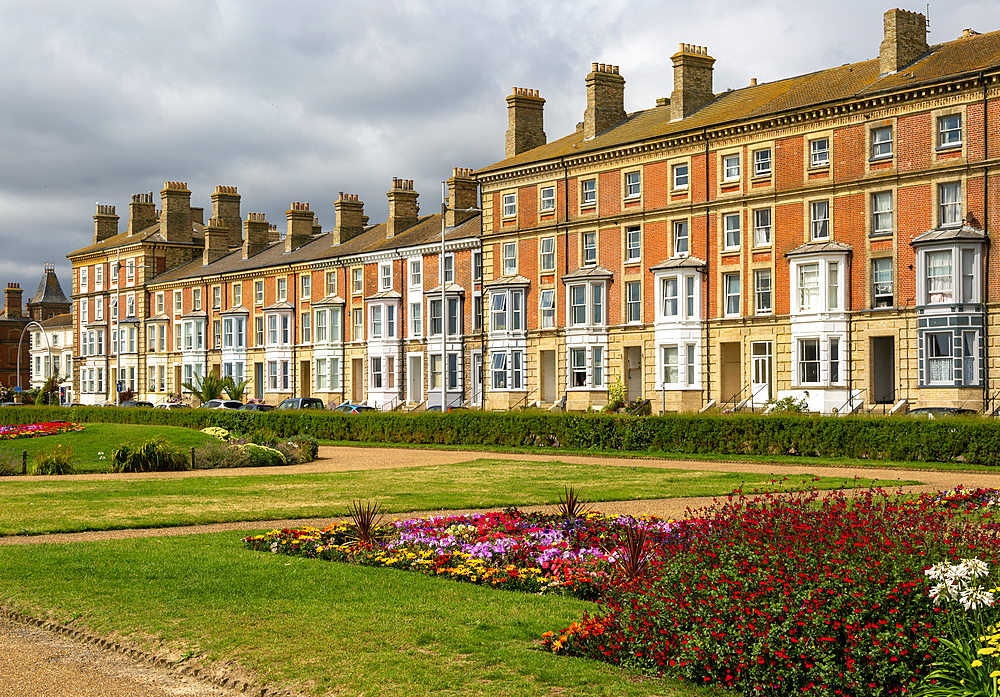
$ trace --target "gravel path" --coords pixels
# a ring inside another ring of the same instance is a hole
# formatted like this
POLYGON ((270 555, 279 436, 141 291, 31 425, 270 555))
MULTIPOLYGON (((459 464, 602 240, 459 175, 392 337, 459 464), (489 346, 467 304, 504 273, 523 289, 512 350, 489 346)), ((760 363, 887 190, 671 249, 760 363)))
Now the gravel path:
MULTIPOLYGON (((183 674, 156 657, 130 654, 115 646, 110 651, 99 638, 73 637, 46 627, 37 627, 0 617, 0 697, 98 697, 227 697, 240 693, 218 685, 236 679, 232 674, 219 673, 206 679, 183 674)), ((977 487, 1000 486, 1000 476, 988 473, 954 472, 847 467, 825 467, 816 465, 594 457, 388 448, 364 448, 321 446, 317 461, 292 467, 254 469, 252 473, 278 475, 419 467, 466 462, 480 457, 501 460, 579 463, 598 467, 615 466, 773 474, 777 477, 803 475, 875 478, 892 481, 919 481, 923 484, 902 489, 915 492, 951 489, 956 486, 977 487)), ((303 526, 324 527, 334 519, 304 519, 296 520, 262 521, 153 529, 125 530, 0 538, 0 545, 62 543, 141 537, 168 536, 303 526)), ((695 510, 711 504, 713 499, 702 497, 597 503, 594 507, 607 514, 657 515, 669 518, 682 518, 688 509, 695 510)), ((76 475, 74 479, 87 480, 238 476, 249 473, 245 470, 213 470, 209 471, 123 475, 98 474, 76 475)), ((472 512, 468 511, 425 511, 408 513, 405 517, 472 512)), ((17 481, 49 479, 45 477, 18 477, 17 481)), ((538 506, 523 510, 545 510, 553 507, 538 506)))

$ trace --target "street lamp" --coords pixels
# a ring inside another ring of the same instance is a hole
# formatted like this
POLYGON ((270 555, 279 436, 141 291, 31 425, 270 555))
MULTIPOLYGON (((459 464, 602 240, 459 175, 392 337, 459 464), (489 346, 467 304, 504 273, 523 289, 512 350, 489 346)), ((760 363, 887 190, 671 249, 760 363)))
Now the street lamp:
POLYGON ((441 250, 439 258, 439 274, 441 286, 441 317, 442 321, 441 344, 442 351, 441 358, 441 413, 446 413, 447 395, 447 355, 448 315, 446 289, 445 256, 446 214, 449 210, 453 212, 481 212, 481 208, 474 207, 463 209, 449 208, 447 204, 447 183, 442 181, 441 230, 441 250))
POLYGON ((18 346, 17 363, 17 392, 21 393, 21 372, 20 368, 21 348, 22 343, 25 332, 33 325, 37 326, 41 333, 44 337, 48 353, 50 372, 52 365, 52 355, 51 348, 46 331, 39 322, 33 320, 28 322, 22 330, 19 340, 18 346))

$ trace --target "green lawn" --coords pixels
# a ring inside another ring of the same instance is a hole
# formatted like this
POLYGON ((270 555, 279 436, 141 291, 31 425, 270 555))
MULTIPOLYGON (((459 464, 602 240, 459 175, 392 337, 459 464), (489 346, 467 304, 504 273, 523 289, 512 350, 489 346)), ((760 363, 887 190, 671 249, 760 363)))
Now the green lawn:
POLYGON ((0 521, 0 535, 34 534, 308 517, 329 517, 345 515, 351 500, 377 500, 388 513, 445 509, 486 508, 557 503, 566 486, 574 487, 599 510, 600 501, 726 495, 742 485, 745 491, 878 486, 882 482, 832 477, 797 476, 773 485, 773 475, 605 466, 590 464, 545 463, 482 459, 467 463, 391 470, 313 474, 239 475, 85 481, 69 477, 39 481, 0 479, 0 491, 5 503, 5 514, 0 521))
POLYGON ((27 451, 29 467, 32 459, 38 452, 49 452, 59 446, 72 448, 74 455, 73 465, 78 472, 110 472, 110 453, 118 443, 142 441, 152 437, 161 436, 186 450, 213 438, 194 429, 168 426, 98 423, 87 423, 84 430, 57 435, 0 441, 0 450, 10 450, 20 463, 21 451, 27 451), (106 460, 99 457, 103 451, 106 460))
POLYGON ((307 694, 423 695, 436 694, 502 697, 614 695, 618 696, 707 697, 718 693, 668 682, 645 680, 594 661, 557 657, 538 648, 542 632, 561 629, 596 607, 580 600, 500 591, 401 571, 361 567, 242 550, 238 535, 231 533, 62 545, 53 544, 5 547, 0 555, 0 601, 9 608, 52 619, 103 635, 122 635, 148 650, 161 648, 210 660, 235 660, 274 686, 292 686, 307 694))

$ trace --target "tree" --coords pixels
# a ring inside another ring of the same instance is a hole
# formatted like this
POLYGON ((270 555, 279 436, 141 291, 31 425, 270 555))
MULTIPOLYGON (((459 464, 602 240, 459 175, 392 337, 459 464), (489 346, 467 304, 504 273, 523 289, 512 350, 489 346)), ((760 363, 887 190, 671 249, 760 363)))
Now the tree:
POLYGON ((246 388, 250 381, 249 378, 238 382, 230 375, 225 377, 223 381, 223 388, 230 399, 240 401, 244 400, 246 388))
POLYGON ((210 372, 203 376, 196 375, 194 382, 183 383, 183 387, 191 392, 201 403, 205 403, 211 400, 220 398, 225 386, 225 380, 220 378, 214 372, 210 372))
POLYGON ((57 372, 53 372, 53 374, 47 379, 36 398, 36 404, 60 405, 59 385, 60 378, 57 372))

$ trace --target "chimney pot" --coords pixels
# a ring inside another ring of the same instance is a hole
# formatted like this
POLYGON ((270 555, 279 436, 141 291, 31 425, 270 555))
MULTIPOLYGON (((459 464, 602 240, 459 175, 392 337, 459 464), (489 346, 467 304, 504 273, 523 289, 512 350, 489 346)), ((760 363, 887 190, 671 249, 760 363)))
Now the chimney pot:
POLYGON ((624 107, 624 89, 625 81, 609 64, 596 64, 599 68, 586 77, 587 94, 587 106, 584 116, 584 138, 591 138, 622 123, 626 118, 624 107))
POLYGON ((671 120, 678 120, 688 116, 714 100, 713 81, 713 68, 715 59, 708 55, 707 48, 681 43, 681 50, 672 56, 674 72, 674 88, 670 97, 671 120))
POLYGON ((757 79, 756 77, 752 77, 750 81, 750 86, 757 86, 757 79))

